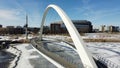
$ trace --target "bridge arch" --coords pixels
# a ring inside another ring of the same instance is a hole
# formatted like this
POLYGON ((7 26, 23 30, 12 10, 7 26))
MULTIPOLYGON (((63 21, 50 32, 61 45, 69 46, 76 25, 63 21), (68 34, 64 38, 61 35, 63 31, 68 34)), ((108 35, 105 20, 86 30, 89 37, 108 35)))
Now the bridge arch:
POLYGON ((51 4, 50 6, 49 4, 45 11, 43 15, 42 22, 41 23, 40 36, 40 40, 42 40, 42 36, 43 28, 45 21, 45 20, 47 13, 49 10, 50 9, 52 8, 56 11, 63 21, 71 37, 74 43, 80 58, 81 58, 81 60, 85 68, 85 65, 90 66, 92 68, 97 68, 97 67, 92 57, 92 56, 87 50, 86 46, 79 33, 75 27, 70 19, 63 10, 59 7, 55 5, 51 4))

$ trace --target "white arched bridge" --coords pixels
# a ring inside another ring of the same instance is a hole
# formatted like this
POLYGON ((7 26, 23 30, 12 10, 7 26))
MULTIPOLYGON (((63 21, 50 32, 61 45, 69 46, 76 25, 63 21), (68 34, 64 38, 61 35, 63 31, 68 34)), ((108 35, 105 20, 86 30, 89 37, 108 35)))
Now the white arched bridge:
MULTIPOLYGON (((48 6, 45 11, 43 15, 43 16, 40 29, 40 35, 38 39, 36 41, 36 39, 31 42, 35 44, 32 44, 40 51, 45 55, 53 60, 48 59, 48 60, 58 67, 61 68, 65 68, 63 67, 70 68, 77 68, 80 66, 76 66, 76 65, 69 62, 68 62, 59 56, 51 52, 54 52, 55 49, 57 52, 57 48, 58 47, 58 49, 60 48, 55 42, 54 45, 56 45, 56 46, 52 46, 52 48, 50 51, 49 46, 47 46, 45 42, 48 42, 50 46, 53 41, 52 39, 52 42, 44 39, 42 36, 43 31, 43 27, 45 23, 46 16, 48 12, 50 9, 54 9, 58 14, 61 18, 65 25, 73 41, 74 45, 76 49, 75 50, 79 56, 81 63, 81 68, 98 68, 95 61, 94 61, 93 57, 89 51, 88 50, 86 46, 79 33, 70 19, 63 10, 59 7, 55 5, 52 4, 48 6), (44 46, 46 45, 47 47, 44 46), (56 47, 56 48, 53 48, 55 47, 56 47)), ((70 59, 66 59, 69 61, 70 61, 70 59)), ((62 51, 61 49, 60 51, 62 51)))
POLYGON ((65 25, 66 26, 69 33, 74 43, 78 53, 83 63, 84 64, 85 64, 93 68, 97 68, 94 61, 93 61, 92 57, 89 52, 88 52, 84 43, 80 35, 75 27, 70 19, 63 10, 59 7, 55 5, 49 5, 46 9, 43 16, 41 24, 40 39, 42 38, 42 34, 43 28, 45 21, 45 20, 48 10, 52 8, 56 10, 56 11, 59 15, 63 21, 65 25))

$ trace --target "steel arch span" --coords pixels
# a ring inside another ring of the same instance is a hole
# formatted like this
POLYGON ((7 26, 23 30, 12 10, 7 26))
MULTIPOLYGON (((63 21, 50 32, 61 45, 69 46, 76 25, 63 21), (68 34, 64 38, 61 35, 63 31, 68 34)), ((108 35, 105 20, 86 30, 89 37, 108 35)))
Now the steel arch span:
POLYGON ((74 43, 80 58, 81 58, 82 64, 83 62, 84 67, 86 67, 86 65, 91 67, 92 68, 97 68, 96 64, 92 57, 92 56, 88 51, 85 44, 84 43, 84 42, 81 37, 77 30, 70 19, 63 10, 59 7, 55 5, 51 4, 50 6, 49 4, 45 11, 43 15, 42 21, 41 24, 40 36, 40 40, 42 40, 42 36, 43 28, 45 21, 45 20, 47 13, 49 10, 50 9, 52 8, 56 11, 63 21, 71 37, 74 43))

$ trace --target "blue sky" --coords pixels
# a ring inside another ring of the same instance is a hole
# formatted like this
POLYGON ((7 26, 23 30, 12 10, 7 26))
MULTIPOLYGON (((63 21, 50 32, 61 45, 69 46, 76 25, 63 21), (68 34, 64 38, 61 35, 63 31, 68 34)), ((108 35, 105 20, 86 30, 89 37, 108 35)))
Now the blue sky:
MULTIPOLYGON (((99 26, 104 24, 105 25, 111 25, 120 26, 120 0, 0 0, 0 24, 2 24, 4 26, 10 25, 19 26, 19 25, 22 26, 25 24, 25 15, 28 14, 29 18, 29 26, 35 27, 39 27, 40 25, 43 13, 44 12, 47 5, 51 4, 55 4, 62 8, 72 20, 88 20, 92 22, 93 26, 97 28, 99 26)), ((47 24, 49 24, 48 21, 55 21, 60 19, 56 12, 52 10, 51 9, 49 13, 48 11, 47 22, 47 24)))

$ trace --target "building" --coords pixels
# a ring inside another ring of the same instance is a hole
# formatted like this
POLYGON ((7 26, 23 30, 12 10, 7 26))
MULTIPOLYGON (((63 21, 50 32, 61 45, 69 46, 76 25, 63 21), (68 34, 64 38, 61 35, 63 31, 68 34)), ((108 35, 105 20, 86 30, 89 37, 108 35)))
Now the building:
POLYGON ((55 22, 57 23, 51 23, 50 26, 50 32, 54 34, 57 34, 62 32, 62 29, 61 24, 63 23, 59 23, 55 22))
POLYGON ((25 34, 25 31, 23 27, 21 26, 16 26, 18 27, 14 28, 14 34, 25 34))
POLYGON ((99 29, 93 29, 93 32, 98 33, 99 31, 99 29))
POLYGON ((7 32, 9 34, 14 34, 14 28, 16 27, 12 26, 6 26, 7 32))
POLYGON ((6 26, 6 28, 11 29, 15 28, 13 27, 15 26, 6 26))
POLYGON ((119 32, 119 27, 118 26, 114 26, 110 25, 112 26, 108 26, 108 31, 111 32, 119 32))
POLYGON ((101 32, 119 32, 119 26, 115 26, 109 25, 111 26, 102 25, 101 28, 101 32))
POLYGON ((6 26, 6 34, 24 34, 25 32, 24 28, 21 26, 15 26, 17 27, 11 26, 6 26))
POLYGON ((7 33, 7 29, 5 28, 0 28, 0 35, 8 34, 7 33))
POLYGON ((106 26, 105 25, 101 25, 101 32, 105 32, 106 30, 106 26))
POLYGON ((0 28, 2 28, 2 25, 0 23, 0 28))
POLYGON ((36 27, 28 27, 28 32, 33 34, 37 34, 39 32, 40 28, 36 27))
MULTIPOLYGON (((84 20, 72 20, 73 24, 74 24, 78 31, 79 32, 85 33, 92 32, 93 27, 90 21, 84 20)), ((63 22, 64 21, 57 21, 59 22, 54 22, 50 24, 50 32, 55 34, 62 33, 67 33, 67 30, 63 22)))

